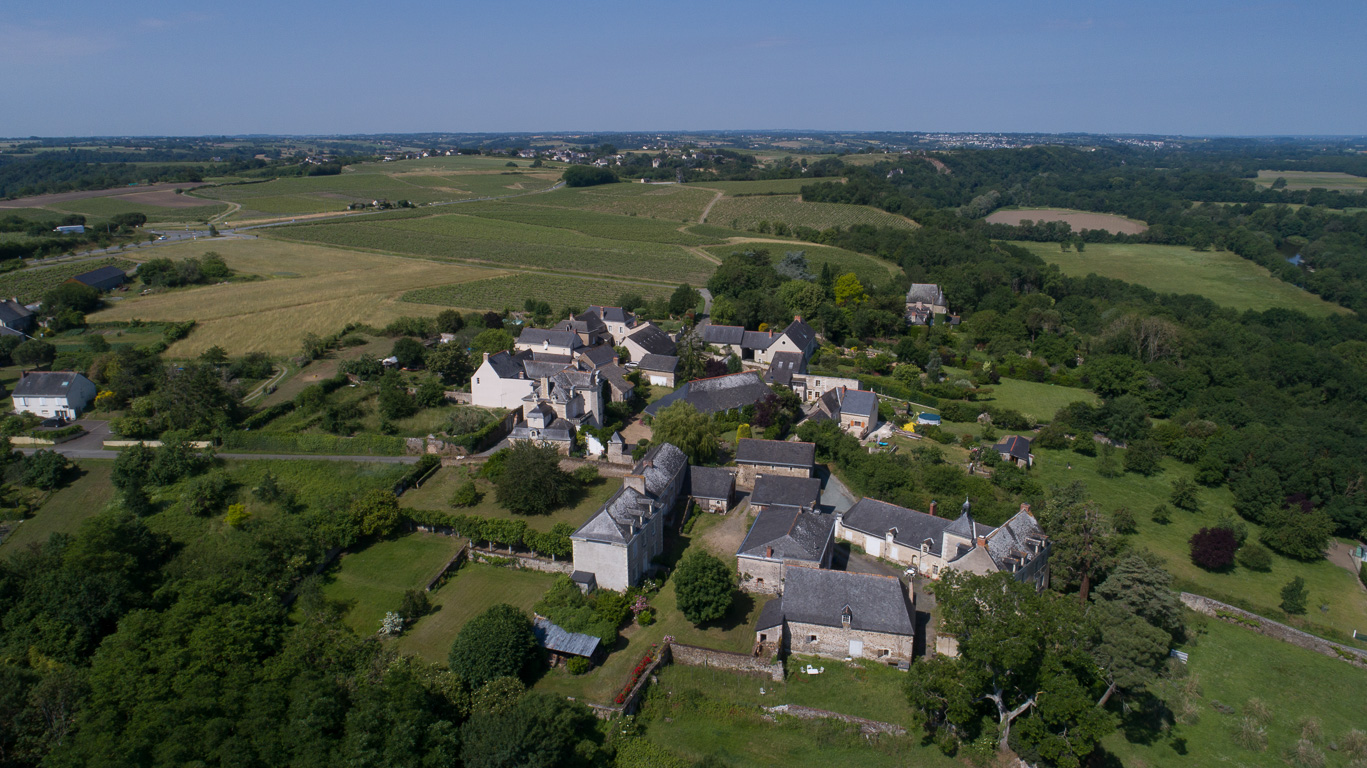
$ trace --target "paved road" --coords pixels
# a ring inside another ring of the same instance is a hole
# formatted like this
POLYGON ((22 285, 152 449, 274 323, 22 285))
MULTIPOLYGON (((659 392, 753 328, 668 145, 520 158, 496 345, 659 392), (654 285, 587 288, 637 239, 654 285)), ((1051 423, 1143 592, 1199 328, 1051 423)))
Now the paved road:
POLYGON ((822 506, 829 509, 833 512, 846 512, 855 502, 855 497, 843 483, 824 466, 818 466, 817 475, 823 482, 823 488, 821 492, 820 502, 822 506))

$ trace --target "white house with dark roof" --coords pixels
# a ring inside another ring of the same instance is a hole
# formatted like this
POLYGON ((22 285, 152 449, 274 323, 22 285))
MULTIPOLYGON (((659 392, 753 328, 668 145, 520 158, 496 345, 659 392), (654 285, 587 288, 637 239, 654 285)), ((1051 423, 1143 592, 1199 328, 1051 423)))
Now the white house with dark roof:
POLYGON ((764 605, 756 625, 756 643, 761 654, 776 647, 797 654, 816 655, 834 659, 870 659, 891 665, 904 666, 910 662, 914 653, 914 599, 907 586, 896 577, 841 571, 791 564, 785 570, 782 594, 764 605))
POLYGON ((757 476, 762 474, 803 478, 811 478, 815 468, 815 443, 742 438, 738 441, 735 458, 738 469, 737 486, 743 488, 754 488, 757 476))
POLYGON ((594 346, 604 342, 610 342, 611 338, 604 323, 596 313, 584 312, 576 316, 572 315, 554 326, 552 330, 573 332, 579 337, 581 345, 588 346, 594 346))
POLYGON ((590 519, 571 535, 575 573, 592 574, 597 587, 621 591, 638 583, 651 566, 651 560, 663 552, 665 518, 682 491, 688 468, 687 458, 681 450, 671 444, 666 443, 652 448, 624 479, 623 484, 590 519))
POLYGON ((622 341, 636 324, 636 319, 633 314, 620 307, 615 307, 592 305, 584 313, 597 315, 604 325, 614 345, 620 345, 622 341))
POLYGON ((766 593, 782 593, 786 568, 791 565, 802 565, 829 569, 834 550, 834 516, 797 508, 770 508, 759 513, 737 552, 737 564, 742 589, 749 592, 766 593))
POLYGON ((531 393, 536 382, 527 376, 524 367, 524 362, 532 358, 529 352, 520 352, 515 355, 505 350, 494 354, 484 353, 482 362, 471 378, 472 405, 488 408, 514 409, 522 406, 526 397, 531 393))
POLYGON ((771 365, 777 353, 794 353, 801 357, 801 365, 805 371, 805 364, 817 347, 816 331, 798 316, 782 331, 750 331, 738 326, 729 326, 710 324, 697 327, 697 331, 704 342, 715 350, 713 357, 723 359, 733 354, 743 360, 750 360, 763 365, 771 365))
POLYGON ((634 329, 620 342, 630 354, 632 360, 640 361, 645 355, 674 356, 677 350, 675 342, 667 333, 652 323, 647 322, 639 325, 634 329))
POLYGON ((945 569, 956 569, 978 574, 987 574, 1004 571, 1011 572, 1018 580, 1032 582, 1040 590, 1048 587, 1050 542, 1025 504, 1015 516, 998 528, 977 523, 972 517, 967 499, 959 516, 953 521, 933 515, 936 504, 932 502, 932 513, 928 514, 865 497, 844 513, 836 515, 835 537, 862 547, 868 554, 904 565, 925 577, 938 580, 945 569))
POLYGON ((22 372, 11 395, 15 413, 31 413, 44 418, 76 419, 95 397, 97 390, 96 385, 80 373, 67 372, 22 372))
POLYGON ((844 386, 827 391, 818 401, 816 408, 810 417, 816 420, 829 420, 837 422, 844 431, 860 439, 876 428, 879 421, 879 402, 876 393, 859 389, 850 389, 844 386))
POLYGON ((799 316, 780 333, 774 336, 766 348, 756 353, 755 357, 756 361, 767 365, 771 363, 775 355, 781 353, 795 353, 802 356, 804 363, 817 348, 816 331, 799 316))
POLYGON ((575 331, 531 328, 525 328, 520 334, 514 345, 515 350, 522 351, 531 351, 568 356, 572 356, 579 347, 586 346, 575 331))

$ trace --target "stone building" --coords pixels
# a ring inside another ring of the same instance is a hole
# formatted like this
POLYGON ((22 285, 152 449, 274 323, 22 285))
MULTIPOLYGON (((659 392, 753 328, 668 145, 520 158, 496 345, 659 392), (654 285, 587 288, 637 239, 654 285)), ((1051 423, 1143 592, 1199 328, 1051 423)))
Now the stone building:
POLYGON ((575 572, 593 575, 597 587, 621 591, 638 583, 651 566, 651 560, 663 552, 665 519, 682 491, 688 468, 686 456, 674 445, 666 443, 652 448, 623 480, 623 484, 586 523, 571 535, 575 572))
POLYGON ((908 318, 912 311, 916 310, 934 315, 948 313, 948 303, 945 295, 939 284, 925 284, 915 283, 909 288, 905 301, 908 318))
POLYGON ((735 492, 735 472, 729 469, 709 467, 691 466, 689 470, 690 495, 701 509, 710 512, 725 514, 729 509, 735 492))
POLYGON ((781 475, 760 474, 756 477, 753 490, 749 499, 749 505, 755 512, 762 512, 766 510, 804 510, 810 512, 818 511, 820 500, 821 482, 819 478, 809 477, 796 477, 781 475))
POLYGON ((810 416, 815 421, 827 420, 836 421, 844 431, 862 440, 868 433, 876 428, 879 421, 879 402, 876 394, 870 391, 842 387, 828 390, 817 402, 817 406, 810 416))
POLYGON ((744 489, 750 489, 754 487, 756 477, 761 474, 811 478, 815 467, 815 444, 809 443, 744 438, 738 441, 735 461, 738 467, 737 486, 744 489))
POLYGON ((914 653, 914 598, 898 578, 793 565, 786 568, 782 595, 765 604, 756 625, 756 642, 762 651, 776 645, 792 653, 822 656, 835 659, 870 659, 899 666, 910 662, 914 653))
POLYGON ((771 508, 760 512, 737 552, 737 565, 743 591, 759 593, 782 593, 786 568, 790 566, 809 566, 829 569, 834 549, 834 516, 797 508, 771 508))

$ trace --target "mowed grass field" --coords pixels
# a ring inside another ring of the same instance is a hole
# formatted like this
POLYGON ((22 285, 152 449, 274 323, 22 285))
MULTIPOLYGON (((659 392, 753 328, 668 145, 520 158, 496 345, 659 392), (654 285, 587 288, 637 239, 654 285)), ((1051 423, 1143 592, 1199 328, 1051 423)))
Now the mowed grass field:
POLYGON ((110 479, 114 462, 103 460, 81 460, 79 464, 79 477, 52 494, 32 517, 19 524, 0 545, 0 555, 8 555, 33 544, 43 544, 54 533, 75 534, 83 521, 101 512, 114 497, 115 491, 110 479))
POLYGON ((449 577, 446 583, 428 595, 435 608, 434 612, 422 618, 398 639, 396 647, 402 652, 417 655, 431 663, 446 664, 451 644, 462 627, 471 619, 497 604, 506 603, 530 612, 532 607, 548 590, 558 575, 527 569, 507 568, 468 562, 449 577))
MULTIPOLYGON (((1074 402, 1084 402, 1095 405, 1101 401, 1094 392, 1083 389, 1002 377, 998 384, 989 386, 993 393, 981 399, 982 404, 1018 411, 1039 422, 1049 422, 1059 409, 1074 402)), ((967 376, 967 372, 962 369, 946 367, 943 373, 951 379, 967 376)))
POLYGON ((822 230, 833 227, 847 227, 854 224, 864 224, 914 230, 918 225, 909 219, 866 206, 831 203, 803 202, 796 196, 776 196, 725 197, 715 203, 706 218, 706 223, 740 229, 752 229, 763 220, 772 224, 782 222, 790 227, 801 226, 822 230))
POLYGON ((872 256, 833 247, 816 245, 799 241, 774 241, 755 240, 737 242, 727 245, 706 247, 702 249, 722 260, 731 254, 751 250, 767 249, 773 262, 778 263, 788 251, 801 251, 805 253, 811 273, 819 275, 823 264, 829 263, 837 275, 854 272, 865 285, 872 283, 885 284, 891 279, 901 274, 901 268, 894 263, 872 256))
POLYGON ((157 321, 199 321, 190 335, 167 350, 170 357, 192 357, 217 344, 233 356, 258 351, 274 355, 297 354, 307 333, 331 334, 348 323, 361 322, 381 326, 401 315, 435 314, 440 308, 399 302, 400 294, 419 287, 487 278, 504 273, 496 270, 262 239, 214 241, 210 247, 202 243, 158 249, 155 255, 176 258, 198 256, 208 249, 220 253, 231 268, 268 277, 262 280, 191 288, 126 299, 89 317, 91 322, 140 320, 157 321))
POLYGON ((1287 183, 1286 188, 1293 190, 1320 188, 1331 190, 1354 191, 1367 191, 1367 177, 1358 176, 1337 172, 1260 170, 1255 181, 1259 186, 1269 187, 1279 178, 1284 178, 1287 183))
POLYGON ((271 236, 306 242, 366 249, 438 259, 465 261, 493 266, 527 267, 554 271, 575 272, 680 283, 703 284, 715 266, 684 247, 664 243, 591 236, 571 229, 453 213, 416 218, 305 224, 277 228, 271 236))
POLYGON ((1238 310, 1293 309, 1318 317, 1349 311, 1273 277, 1263 267, 1227 251, 1199 252, 1185 246, 1134 244, 1088 244, 1082 254, 1071 249, 1064 253, 1056 243, 1014 243, 1033 251, 1046 261, 1058 265, 1065 274, 1073 276, 1097 275, 1138 284, 1163 293, 1202 295, 1223 306, 1238 310))
POLYGON ((433 534, 412 533, 394 539, 375 542, 357 552, 344 553, 328 574, 324 594, 328 599, 346 604, 345 623, 363 637, 377 631, 386 612, 397 611, 405 591, 412 589, 420 590, 459 549, 463 543, 461 539, 433 534))
MULTIPOLYGON (((546 515, 533 516, 515 515, 495 502, 493 484, 483 479, 476 479, 476 485, 483 494, 481 501, 471 508, 453 509, 448 502, 456 489, 470 478, 469 470, 458 466, 441 468, 421 487, 409 491, 401 497, 401 505, 406 508, 433 510, 455 514, 465 514, 491 518, 525 521, 529 528, 544 532, 549 531, 555 524, 565 523, 577 528, 589 519, 621 485, 620 479, 602 478, 594 484, 571 506, 558 509, 546 515)), ((483 546, 485 542, 476 542, 483 546)))
POLYGON ((547 301, 558 312, 563 306, 616 305, 622 293, 636 293, 647 299, 667 296, 675 289, 671 286, 536 272, 523 272, 491 278, 410 290, 400 296, 400 301, 463 309, 500 311, 506 308, 520 310, 528 298, 547 301))

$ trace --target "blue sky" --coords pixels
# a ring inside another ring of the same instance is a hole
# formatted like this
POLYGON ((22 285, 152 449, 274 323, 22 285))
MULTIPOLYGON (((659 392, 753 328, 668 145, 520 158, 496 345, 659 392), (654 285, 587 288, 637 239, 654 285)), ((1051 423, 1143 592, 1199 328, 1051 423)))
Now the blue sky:
POLYGON ((1310 2, 957 0, 950 2, 661 2, 369 2, 297 0, 212 3, 141 0, 52 0, 0 5, 0 135, 197 135, 201 134, 734 129, 788 128, 867 130, 1106 132, 1190 134, 1367 134, 1367 2, 1326 0, 1310 2))

